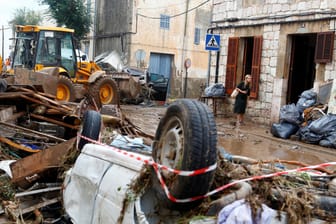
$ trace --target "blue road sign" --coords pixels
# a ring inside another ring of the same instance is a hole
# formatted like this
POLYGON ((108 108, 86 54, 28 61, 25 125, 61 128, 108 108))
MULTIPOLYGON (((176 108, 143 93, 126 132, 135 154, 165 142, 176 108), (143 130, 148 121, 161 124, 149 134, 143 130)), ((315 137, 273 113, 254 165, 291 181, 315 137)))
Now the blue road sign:
POLYGON ((208 50, 219 51, 220 49, 220 35, 216 34, 207 34, 206 36, 205 45, 205 49, 208 50))

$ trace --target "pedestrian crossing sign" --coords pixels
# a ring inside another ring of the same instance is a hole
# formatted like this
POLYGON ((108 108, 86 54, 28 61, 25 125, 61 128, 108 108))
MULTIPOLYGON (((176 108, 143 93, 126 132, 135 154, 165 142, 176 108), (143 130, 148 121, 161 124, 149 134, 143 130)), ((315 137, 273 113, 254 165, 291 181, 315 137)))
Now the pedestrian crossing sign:
POLYGON ((205 49, 208 50, 219 51, 220 49, 220 35, 216 34, 207 34, 206 36, 205 45, 205 49))

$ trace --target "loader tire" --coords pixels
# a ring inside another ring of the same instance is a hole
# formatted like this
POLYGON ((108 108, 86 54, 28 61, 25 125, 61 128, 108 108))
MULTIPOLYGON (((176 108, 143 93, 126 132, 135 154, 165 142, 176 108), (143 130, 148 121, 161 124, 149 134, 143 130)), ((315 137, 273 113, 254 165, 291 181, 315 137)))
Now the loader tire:
MULTIPOLYGON (((195 100, 183 99, 175 102, 168 107, 166 113, 161 119, 157 128, 153 145, 152 155, 155 162, 174 169, 188 171, 192 171, 207 167, 216 163, 217 159, 217 133, 215 121, 213 114, 205 104, 195 100)), ((212 184, 215 173, 214 170, 203 174, 192 176, 184 176, 178 175, 165 171, 161 172, 165 182, 171 194, 177 199, 185 199, 206 194, 209 190, 212 184)), ((158 182, 154 186, 162 204, 160 205, 174 209, 189 209, 199 204, 200 200, 194 202, 182 203, 175 203, 169 200, 157 180, 153 180, 158 182)), ((157 179, 156 174, 153 179, 157 179)))
MULTIPOLYGON (((93 110, 87 110, 84 114, 82 123, 81 134, 83 136, 93 140, 98 140, 99 138, 100 131, 101 127, 101 118, 100 113, 93 110)), ((83 138, 81 136, 78 145, 78 149, 80 150, 90 141, 83 138)))
POLYGON ((115 104, 119 105, 119 98, 120 100, 119 91, 117 84, 112 78, 108 76, 104 76, 95 81, 90 87, 90 93, 93 97, 100 108, 102 105, 111 104, 115 104))
POLYGON ((71 102, 75 101, 75 93, 74 86, 72 82, 68 77, 61 75, 60 75, 58 80, 57 87, 56 98, 58 101, 62 101, 71 102))

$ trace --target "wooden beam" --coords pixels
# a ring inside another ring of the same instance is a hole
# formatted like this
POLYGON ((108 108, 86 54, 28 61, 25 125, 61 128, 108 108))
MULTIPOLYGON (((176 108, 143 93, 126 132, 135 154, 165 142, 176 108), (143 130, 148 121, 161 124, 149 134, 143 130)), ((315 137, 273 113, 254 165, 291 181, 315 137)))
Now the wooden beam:
POLYGON ((0 121, 0 125, 4 125, 10 127, 14 129, 17 129, 22 130, 26 132, 35 134, 40 136, 47 137, 49 139, 53 140, 57 142, 63 142, 67 140, 50 135, 46 134, 36 131, 32 130, 16 125, 13 124, 0 121))
POLYGON ((71 125, 67 123, 60 121, 50 118, 49 118, 39 115, 31 113, 30 116, 37 119, 49 122, 55 124, 66 127, 73 129, 75 129, 75 130, 79 128, 79 126, 71 125))
POLYGON ((72 138, 72 139, 49 148, 44 150, 21 159, 15 162, 10 165, 12 173, 12 178, 11 182, 17 185, 25 187, 30 184, 30 177, 35 176, 33 177, 39 178, 40 174, 49 169, 58 167, 62 166, 66 155, 75 147, 76 138, 72 138))
POLYGON ((0 142, 2 142, 7 144, 17 149, 32 153, 36 153, 40 151, 41 150, 35 150, 31 148, 25 146, 12 141, 10 139, 3 137, 0 136, 0 142))

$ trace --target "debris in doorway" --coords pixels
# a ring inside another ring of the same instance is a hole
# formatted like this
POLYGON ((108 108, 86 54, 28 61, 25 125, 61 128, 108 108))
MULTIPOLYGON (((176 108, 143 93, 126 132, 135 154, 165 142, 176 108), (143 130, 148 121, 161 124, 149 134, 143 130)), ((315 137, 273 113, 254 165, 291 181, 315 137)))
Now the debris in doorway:
POLYGON ((327 114, 328 104, 320 104, 318 94, 312 90, 307 90, 302 93, 296 105, 294 104, 284 105, 280 110, 280 123, 272 123, 271 132, 273 136, 285 139, 292 137, 307 143, 314 144, 318 144, 325 147, 336 148, 336 135, 335 131, 336 121, 336 115, 331 114, 327 114))

